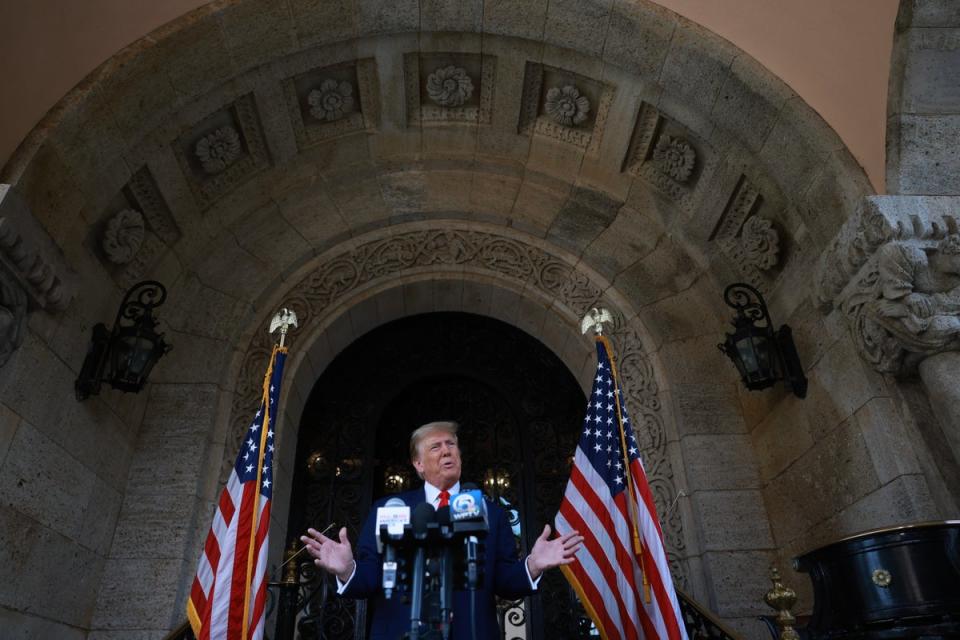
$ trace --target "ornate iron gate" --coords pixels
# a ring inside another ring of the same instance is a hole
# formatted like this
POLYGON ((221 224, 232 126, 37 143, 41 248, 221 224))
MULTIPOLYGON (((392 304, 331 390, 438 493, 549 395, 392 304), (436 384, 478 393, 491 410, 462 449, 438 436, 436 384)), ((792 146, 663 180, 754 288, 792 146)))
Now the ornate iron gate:
MULTIPOLYGON (((339 355, 318 380, 306 406, 300 430, 289 530, 296 533, 309 526, 346 525, 354 541, 374 498, 416 485, 418 481, 408 460, 408 435, 418 425, 441 418, 459 421, 464 480, 480 483, 489 495, 519 512, 515 529, 521 554, 525 553, 559 506, 579 432, 585 398, 577 383, 556 356, 536 340, 505 323, 467 314, 438 313, 402 319, 368 333, 339 355)), ((541 597, 501 605, 510 638, 588 638, 590 625, 560 572, 551 571, 541 581, 541 597)), ((312 576, 316 587, 298 626, 300 638, 365 638, 364 608, 333 596, 321 577, 312 576)))

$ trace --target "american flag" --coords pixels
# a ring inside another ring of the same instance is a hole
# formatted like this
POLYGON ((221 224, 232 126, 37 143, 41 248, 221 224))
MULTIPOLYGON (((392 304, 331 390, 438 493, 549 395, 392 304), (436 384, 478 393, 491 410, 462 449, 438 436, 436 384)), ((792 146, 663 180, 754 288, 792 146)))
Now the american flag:
POLYGON ((261 402, 247 433, 227 483, 220 497, 192 585, 187 608, 188 618, 197 640, 260 640, 264 635, 267 574, 268 535, 273 478, 274 426, 286 352, 285 348, 275 347, 265 377, 261 402))
POLYGON ((639 455, 639 449, 631 427, 607 338, 597 337, 598 366, 571 473, 556 521, 557 532, 562 535, 576 529, 586 538, 573 563, 561 568, 604 640, 641 638, 671 640, 687 638, 669 569, 653 498, 639 455))

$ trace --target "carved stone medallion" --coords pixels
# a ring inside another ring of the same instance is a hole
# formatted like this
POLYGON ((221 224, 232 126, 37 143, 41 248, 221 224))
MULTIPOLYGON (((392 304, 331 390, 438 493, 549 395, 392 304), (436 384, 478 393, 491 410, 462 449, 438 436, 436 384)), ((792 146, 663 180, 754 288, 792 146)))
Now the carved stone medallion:
POLYGON ((342 136, 358 132, 375 130, 379 122, 379 82, 377 78, 376 65, 374 59, 361 59, 310 70, 287 79, 283 84, 288 114, 293 127, 298 147, 302 149, 342 136))
POLYGON ((525 71, 520 120, 518 126, 518 133, 525 135, 541 135, 585 149, 590 156, 598 155, 610 108, 616 91, 613 86, 572 72, 528 61, 525 71))
POLYGON ((716 156, 706 144, 696 139, 692 132, 682 125, 662 113, 652 105, 644 102, 640 108, 624 161, 622 171, 642 179, 658 193, 688 209, 692 206, 692 196, 703 175, 712 171, 716 164, 716 156))
POLYGON ((271 164, 252 93, 246 94, 198 122, 180 137, 174 146, 179 163, 200 207, 204 209, 271 164))
POLYGON ((491 123, 496 63, 496 56, 455 52, 422 52, 404 54, 404 72, 406 103, 406 121, 408 126, 459 124, 466 123, 487 124, 491 123))

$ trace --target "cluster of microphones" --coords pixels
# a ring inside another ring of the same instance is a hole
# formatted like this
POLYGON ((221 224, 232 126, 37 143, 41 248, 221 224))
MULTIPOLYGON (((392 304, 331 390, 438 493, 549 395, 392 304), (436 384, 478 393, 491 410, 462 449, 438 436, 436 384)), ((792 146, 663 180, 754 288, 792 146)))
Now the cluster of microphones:
POLYGON ((429 503, 421 503, 412 509, 399 498, 391 498, 376 513, 377 547, 383 558, 382 585, 386 599, 392 598, 397 592, 410 599, 411 606, 411 628, 408 640, 418 640, 437 633, 444 640, 449 638, 453 612, 452 605, 454 588, 470 590, 471 605, 483 578, 482 541, 489 529, 486 505, 481 491, 474 485, 464 484, 460 492, 451 496, 448 505, 435 510, 429 503))

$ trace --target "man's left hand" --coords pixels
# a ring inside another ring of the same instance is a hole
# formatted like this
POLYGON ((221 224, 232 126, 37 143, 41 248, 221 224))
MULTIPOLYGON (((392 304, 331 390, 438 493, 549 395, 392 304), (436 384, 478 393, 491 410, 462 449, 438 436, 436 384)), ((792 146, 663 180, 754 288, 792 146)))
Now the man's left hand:
POLYGON ((546 570, 557 566, 571 564, 574 560, 574 556, 581 546, 584 538, 576 530, 550 541, 551 529, 549 525, 545 525, 543 532, 537 539, 527 559, 527 565, 531 578, 535 580, 546 570))

